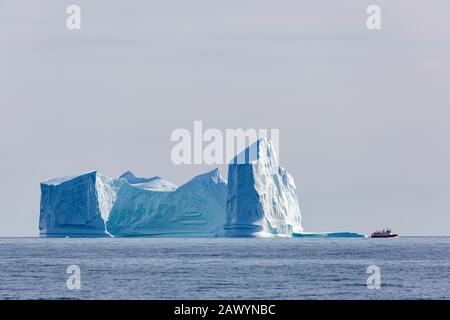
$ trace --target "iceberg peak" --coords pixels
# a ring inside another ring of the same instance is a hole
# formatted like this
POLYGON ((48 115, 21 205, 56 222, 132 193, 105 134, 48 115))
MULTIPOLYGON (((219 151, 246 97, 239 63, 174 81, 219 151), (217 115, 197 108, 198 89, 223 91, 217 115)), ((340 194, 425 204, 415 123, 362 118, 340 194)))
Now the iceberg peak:
POLYGON ((274 146, 270 140, 266 138, 261 138, 235 156, 230 162, 230 164, 255 164, 259 162, 262 163, 272 162, 274 167, 278 166, 278 161, 274 146))
POLYGON ((301 215, 298 200, 296 187, 293 179, 286 170, 278 166, 277 157, 272 143, 267 139, 260 139, 242 152, 229 164, 228 173, 227 216, 227 223, 224 227, 224 234, 228 236, 284 236, 303 231, 301 224, 301 215))
POLYGON ((150 178, 136 177, 131 171, 127 171, 118 178, 120 179, 125 179, 128 183, 132 184, 143 183, 148 182, 154 180, 161 179, 161 178, 157 176, 150 178))
POLYGON ((155 176, 150 178, 146 178, 136 177, 131 171, 127 171, 118 178, 123 179, 129 184, 139 188, 148 190, 157 191, 174 191, 177 187, 176 185, 170 182, 165 180, 158 176, 155 176))

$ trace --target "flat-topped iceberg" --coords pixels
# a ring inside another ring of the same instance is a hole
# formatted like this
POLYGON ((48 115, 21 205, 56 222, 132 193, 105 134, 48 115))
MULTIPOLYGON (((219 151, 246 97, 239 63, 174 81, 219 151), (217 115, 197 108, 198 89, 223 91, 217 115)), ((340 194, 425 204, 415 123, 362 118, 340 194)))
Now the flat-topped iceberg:
POLYGON ((41 203, 39 227, 41 236, 111 236, 141 236, 164 235, 212 236, 217 227, 225 223, 226 182, 221 176, 217 169, 194 178, 187 183, 179 187, 159 177, 147 178, 137 178, 129 171, 117 179, 109 178, 94 171, 78 176, 55 179, 41 183, 41 203))
POLYGON ((293 233, 292 235, 293 237, 310 238, 360 238, 367 237, 366 235, 353 232, 305 232, 302 232, 298 233, 293 233))
POLYGON ((40 234, 46 236, 109 236, 106 227, 105 222, 108 218, 109 212, 115 200, 115 195, 117 184, 111 179, 92 171, 88 173, 78 176, 60 178, 51 180, 41 183, 41 199, 39 224, 40 234))

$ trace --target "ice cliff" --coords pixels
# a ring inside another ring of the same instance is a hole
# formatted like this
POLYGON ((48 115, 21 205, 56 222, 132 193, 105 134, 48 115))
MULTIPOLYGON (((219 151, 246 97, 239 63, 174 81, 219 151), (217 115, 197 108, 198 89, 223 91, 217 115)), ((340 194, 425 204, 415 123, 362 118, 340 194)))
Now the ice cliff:
POLYGON ((41 235, 54 236, 109 236, 105 226, 105 222, 108 218, 111 209, 116 197, 116 192, 120 182, 101 175, 94 171, 78 176, 60 178, 46 181, 41 184, 41 198, 39 226, 41 235))
POLYGON ((301 217, 296 188, 293 178, 285 169, 279 167, 277 157, 270 141, 266 139, 261 139, 238 155, 230 163, 228 169, 227 216, 227 222, 223 229, 223 236, 247 236, 251 237, 280 236, 289 236, 294 232, 302 232, 301 217))

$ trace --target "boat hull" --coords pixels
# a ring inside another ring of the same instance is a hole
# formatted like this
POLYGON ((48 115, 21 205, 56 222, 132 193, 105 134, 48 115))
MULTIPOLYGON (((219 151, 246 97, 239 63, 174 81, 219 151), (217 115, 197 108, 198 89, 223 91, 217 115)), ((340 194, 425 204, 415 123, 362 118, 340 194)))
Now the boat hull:
POLYGON ((390 235, 372 235, 371 238, 395 238, 399 236, 396 234, 392 234, 390 235))

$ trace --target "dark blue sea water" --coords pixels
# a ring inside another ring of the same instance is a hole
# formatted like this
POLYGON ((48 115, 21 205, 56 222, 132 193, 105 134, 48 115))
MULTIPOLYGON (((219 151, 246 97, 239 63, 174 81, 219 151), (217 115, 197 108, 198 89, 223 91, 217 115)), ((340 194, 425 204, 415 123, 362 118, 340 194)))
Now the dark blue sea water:
POLYGON ((0 238, 0 299, 450 299, 450 237, 401 237, 397 239, 309 239, 287 238, 265 239, 231 239, 131 238, 87 239, 0 238), (66 272, 69 265, 78 265, 81 271, 81 290, 68 290, 66 283, 69 276, 66 272), (367 289, 367 268, 370 264, 380 267, 381 289, 367 289))

